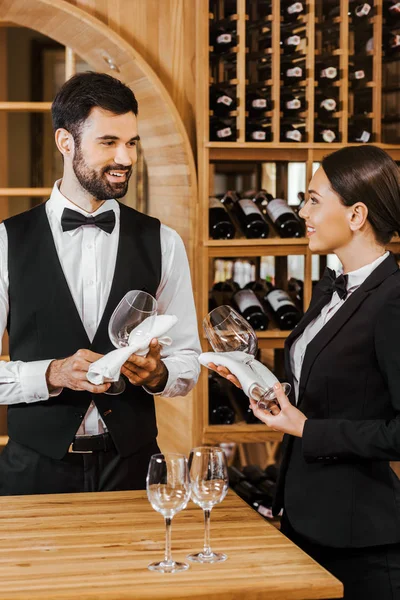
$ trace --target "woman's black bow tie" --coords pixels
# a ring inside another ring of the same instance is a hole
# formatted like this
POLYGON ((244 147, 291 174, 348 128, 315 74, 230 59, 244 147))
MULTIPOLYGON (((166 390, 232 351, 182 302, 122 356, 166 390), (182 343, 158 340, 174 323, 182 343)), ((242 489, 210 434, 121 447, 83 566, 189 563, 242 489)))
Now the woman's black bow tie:
POLYGON ((324 272, 323 277, 320 283, 320 289, 325 293, 332 294, 335 290, 341 299, 345 299, 347 296, 347 291, 348 275, 341 274, 336 278, 336 272, 328 267, 327 266, 324 272))

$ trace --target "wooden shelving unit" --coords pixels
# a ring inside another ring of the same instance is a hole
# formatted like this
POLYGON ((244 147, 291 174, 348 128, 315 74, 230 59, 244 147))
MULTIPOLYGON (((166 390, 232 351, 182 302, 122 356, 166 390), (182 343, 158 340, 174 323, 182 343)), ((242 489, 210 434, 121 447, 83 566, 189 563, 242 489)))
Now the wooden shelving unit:
MULTIPOLYGON (((246 42, 246 0, 237 0, 237 12, 235 16, 238 43, 235 49, 237 68, 236 79, 232 80, 236 87, 238 105, 234 115, 238 133, 236 142, 209 141, 209 27, 210 19, 208 2, 197 0, 197 25, 196 70, 197 75, 196 112, 198 167, 200 245, 198 251, 198 271, 197 278, 199 328, 202 332, 201 321, 208 312, 208 298, 211 259, 217 258, 304 255, 304 309, 310 303, 312 288, 312 255, 308 248, 308 239, 283 239, 274 237, 263 240, 236 239, 230 240, 210 240, 208 233, 208 197, 213 194, 212 171, 209 164, 220 162, 242 162, 295 161, 304 162, 306 166, 306 182, 312 178, 313 163, 320 161, 323 156, 348 144, 349 84, 348 80, 350 31, 349 0, 338 0, 340 14, 334 21, 340 25, 340 48, 334 53, 337 57, 341 77, 336 84, 341 109, 334 115, 338 119, 341 143, 314 143, 314 103, 316 86, 315 59, 316 30, 321 4, 316 0, 307 0, 307 13, 301 20, 305 27, 307 41, 306 52, 306 77, 305 90, 307 105, 306 121, 307 141, 296 143, 280 142, 280 94, 281 90, 280 71, 280 0, 272 0, 271 67, 272 78, 271 97, 274 106, 271 117, 273 142, 245 142, 246 42)), ((238 442, 277 442, 282 436, 263 425, 249 425, 241 423, 230 425, 208 425, 208 392, 207 371, 203 368, 198 386, 198 405, 195 410, 197 438, 201 443, 238 442)), ((372 96, 373 104, 372 122, 373 126, 374 144, 386 150, 396 161, 400 161, 400 145, 382 143, 381 130, 382 103, 381 96, 382 50, 382 0, 374 0, 374 14, 369 20, 372 26, 374 39, 372 96)), ((263 349, 281 349, 289 332, 272 329, 258 334, 259 347, 263 349)), ((393 239, 389 247, 393 252, 400 253, 400 239, 393 239)), ((204 335, 202 341, 203 350, 210 350, 204 335)), ((223 6, 223 0, 216 0, 223 6)))

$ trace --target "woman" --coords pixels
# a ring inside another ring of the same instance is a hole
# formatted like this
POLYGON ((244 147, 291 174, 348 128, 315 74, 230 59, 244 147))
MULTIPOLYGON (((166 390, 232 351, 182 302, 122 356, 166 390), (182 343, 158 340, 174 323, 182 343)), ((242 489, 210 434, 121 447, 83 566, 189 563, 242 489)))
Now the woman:
MULTIPOLYGON (((398 167, 384 151, 372 146, 344 148, 326 157, 311 180, 308 201, 299 213, 306 223, 310 250, 324 254, 335 253, 343 265, 344 274, 335 280, 334 272, 328 270, 315 289, 310 307, 299 324, 289 336, 285 347, 287 380, 293 385, 288 399, 278 383, 277 394, 281 410, 276 406, 270 414, 251 404, 254 414, 271 428, 284 432, 283 458, 274 509, 276 513, 283 507, 282 531, 345 584, 345 600, 400 600, 400 482, 388 464, 390 460, 400 460, 400 272, 394 257, 384 249, 394 233, 400 231, 400 180, 398 167)), ((237 380, 226 369, 219 367, 217 371, 238 385, 237 380)))

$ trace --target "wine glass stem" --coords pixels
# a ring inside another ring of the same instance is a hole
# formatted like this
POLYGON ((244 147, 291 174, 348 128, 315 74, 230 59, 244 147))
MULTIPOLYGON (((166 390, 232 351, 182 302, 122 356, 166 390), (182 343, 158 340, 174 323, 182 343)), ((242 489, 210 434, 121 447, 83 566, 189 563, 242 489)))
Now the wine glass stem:
POLYGON ((207 556, 211 555, 212 551, 210 545, 210 520, 211 510, 209 509, 204 509, 204 522, 205 526, 204 535, 204 541, 203 554, 207 556))
POLYGON ((169 518, 165 517, 166 532, 165 541, 165 557, 164 559, 166 563, 172 563, 171 546, 171 528, 172 518, 169 518))

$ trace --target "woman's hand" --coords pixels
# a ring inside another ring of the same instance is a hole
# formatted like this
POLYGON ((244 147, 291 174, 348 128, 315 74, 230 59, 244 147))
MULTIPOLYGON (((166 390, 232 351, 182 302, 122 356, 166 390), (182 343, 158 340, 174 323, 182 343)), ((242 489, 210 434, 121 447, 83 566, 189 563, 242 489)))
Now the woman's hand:
POLYGON ((241 389, 242 389, 242 387, 237 377, 230 372, 229 369, 223 366, 218 366, 213 363, 208 363, 208 368, 214 371, 222 376, 231 382, 237 387, 241 389))
POLYGON ((268 426, 275 430, 279 431, 299 437, 303 435, 304 424, 307 419, 305 415, 301 411, 291 404, 284 392, 280 383, 276 383, 274 388, 280 407, 280 411, 272 406, 271 413, 258 408, 256 402, 250 399, 250 405, 255 416, 262 421, 268 426))

